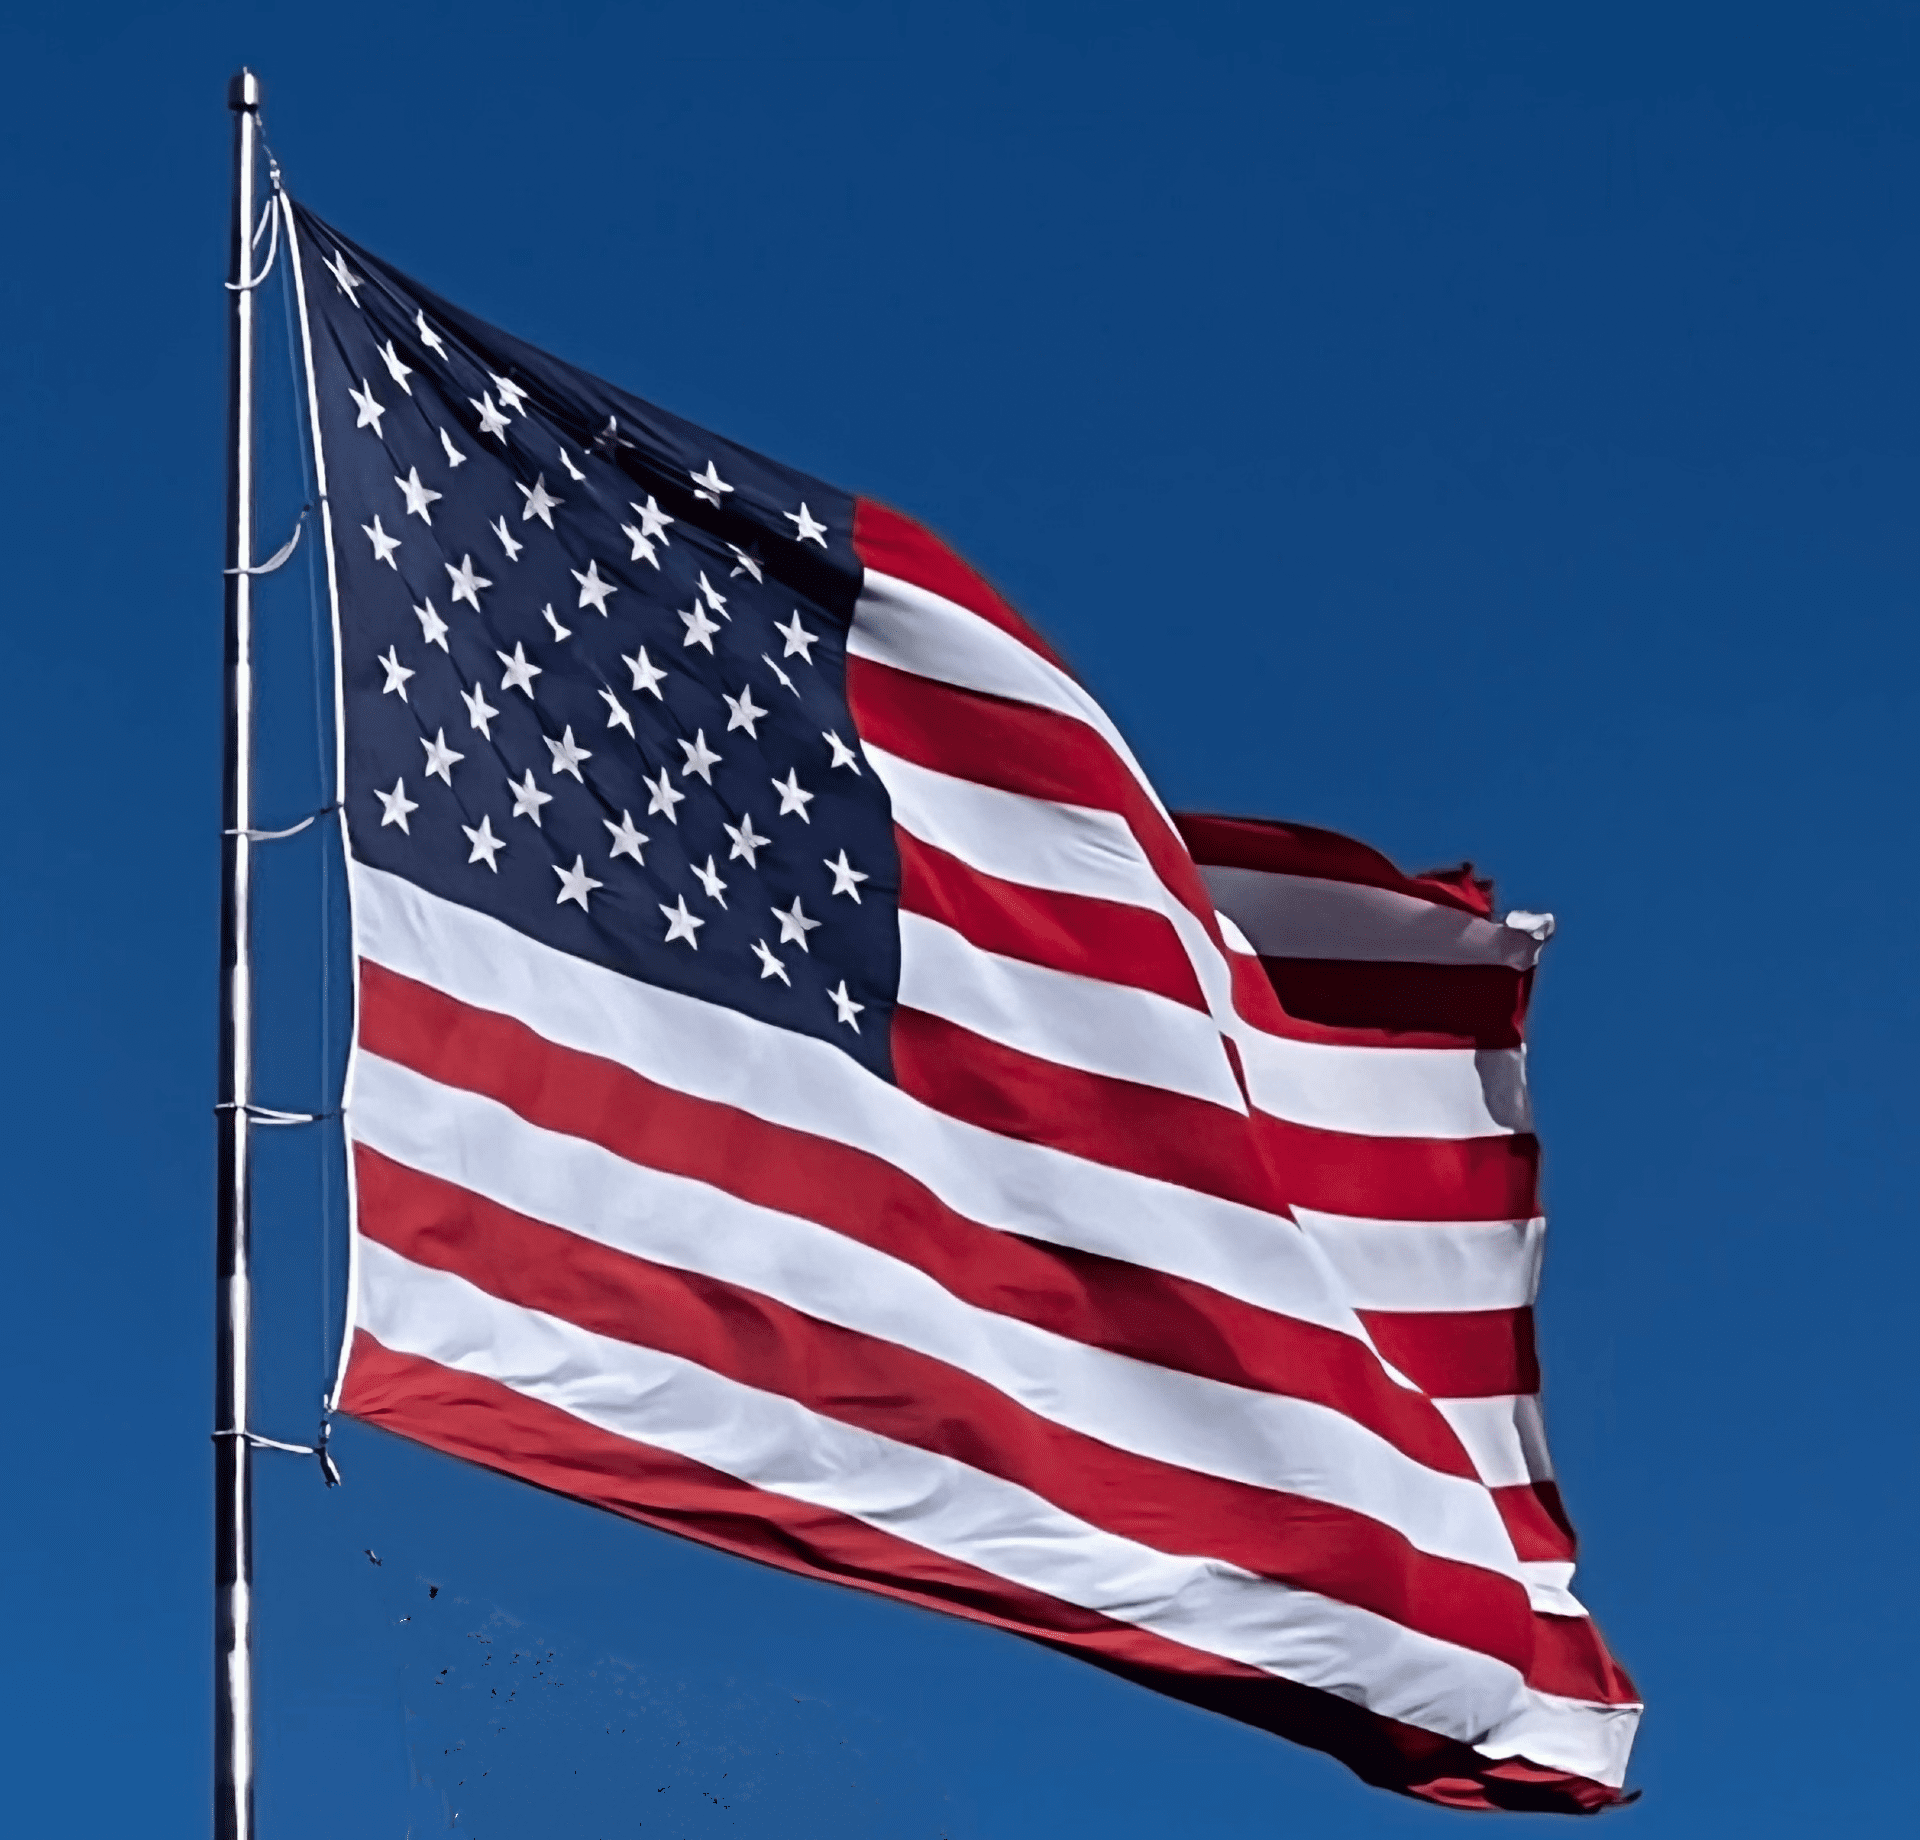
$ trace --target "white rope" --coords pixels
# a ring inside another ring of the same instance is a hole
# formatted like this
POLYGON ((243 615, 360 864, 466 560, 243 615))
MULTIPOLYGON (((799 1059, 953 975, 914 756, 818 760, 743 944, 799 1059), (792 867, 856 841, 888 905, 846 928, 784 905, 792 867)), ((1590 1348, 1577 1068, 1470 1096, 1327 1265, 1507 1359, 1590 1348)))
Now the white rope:
POLYGON ((232 1101, 222 1101, 213 1107, 216 1112, 235 1111, 243 1114, 252 1122, 268 1126, 288 1126, 303 1125, 326 1121, 342 1115, 339 1111, 315 1112, 297 1112, 232 1101))
POLYGON ((235 1438, 242 1440, 252 1448, 277 1450, 291 1454, 314 1456, 321 1454, 318 1446, 301 1445, 274 1439, 247 1430, 235 1429, 215 1430, 211 1435, 212 1439, 235 1438))
POLYGON ((312 507, 303 507, 289 540, 265 563, 248 567, 231 567, 222 571, 224 575, 253 577, 262 576, 276 571, 290 558, 299 543, 312 507))
POLYGON ((229 836, 244 836, 251 842, 280 840, 300 834, 320 819, 338 809, 336 805, 329 804, 310 814, 295 824, 284 829, 274 830, 227 828, 221 834, 229 836))
POLYGON ((233 1428, 218 1429, 211 1433, 211 1440, 238 1439, 253 1449, 273 1450, 289 1454, 315 1457, 319 1460, 325 1485, 329 1488, 341 1485, 343 1478, 329 1448, 331 1421, 323 1416, 317 1443, 312 1445, 297 1444, 272 1438, 247 1429, 233 1428))
MULTIPOLYGON (((279 216, 274 199, 270 198, 263 219, 270 214, 272 218, 272 232, 266 261, 258 275, 246 283, 224 282, 223 286, 229 291, 240 292, 251 291, 263 284, 272 271, 279 250, 279 216)), ((257 230, 251 246, 257 246, 259 234, 257 230)))

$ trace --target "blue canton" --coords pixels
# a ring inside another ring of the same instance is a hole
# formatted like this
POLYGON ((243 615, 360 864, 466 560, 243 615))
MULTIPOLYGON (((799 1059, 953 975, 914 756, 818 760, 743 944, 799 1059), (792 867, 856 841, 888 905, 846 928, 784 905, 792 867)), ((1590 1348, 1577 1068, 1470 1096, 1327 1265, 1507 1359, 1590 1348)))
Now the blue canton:
POLYGON ((833 1042, 873 1071, 890 1076, 889 1027, 898 983, 897 862, 888 798, 861 750, 846 698, 846 644, 860 579, 849 496, 706 433, 502 333, 430 294, 301 210, 298 214, 338 579, 348 834, 355 858, 613 971, 833 1042))

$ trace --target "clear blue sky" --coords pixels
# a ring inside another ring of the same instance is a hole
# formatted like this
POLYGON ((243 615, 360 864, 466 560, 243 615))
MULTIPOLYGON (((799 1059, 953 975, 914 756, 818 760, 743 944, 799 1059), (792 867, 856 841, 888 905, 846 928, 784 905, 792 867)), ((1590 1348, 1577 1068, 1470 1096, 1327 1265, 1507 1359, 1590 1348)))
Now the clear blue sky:
MULTIPOLYGON (((827 5, 344 4, 86 6, 15 15, 0 81, 7 233, 0 311, 0 551, 6 559, 9 1346, 0 1551, 11 1596, 3 1824, 13 1832, 198 1837, 206 1827, 213 1038, 216 938, 226 76, 244 58, 268 81, 270 135, 300 196, 430 286, 630 389, 944 530, 1059 641, 1126 728, 1171 802, 1338 826, 1420 867, 1468 856, 1562 925, 1539 984, 1534 1066, 1553 1222, 1542 1330, 1556 1455, 1585 1541, 1584 1592, 1651 1700, 1623 1834, 1892 1833, 1911 1818, 1915 1089, 1914 864, 1920 11, 1911 6, 827 5)), ((455 1831, 493 1840, 682 1836, 1386 1835, 1460 1824, 1361 1787, 1333 1765, 986 1632, 755 1570, 346 1428, 341 1492, 276 1458, 261 1478, 263 1823, 269 1840, 455 1831)), ((307 1436, 318 1372, 312 1151, 276 1142, 262 1183, 265 1428, 307 1436)), ((294 845, 266 891, 270 1101, 313 1102, 311 863, 294 845)), ((291 570, 270 602, 269 817, 310 802, 303 593, 291 570)))

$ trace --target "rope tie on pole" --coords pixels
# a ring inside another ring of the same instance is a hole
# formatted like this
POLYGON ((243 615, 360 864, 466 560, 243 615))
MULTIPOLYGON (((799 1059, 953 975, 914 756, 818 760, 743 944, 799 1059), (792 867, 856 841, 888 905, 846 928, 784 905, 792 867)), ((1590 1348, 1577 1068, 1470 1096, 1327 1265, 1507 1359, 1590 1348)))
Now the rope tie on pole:
POLYGON ((263 576, 276 571, 290 558, 300 541, 314 506, 310 503, 303 507, 296 521, 292 535, 282 547, 264 563, 248 567, 230 567, 222 571, 224 575, 254 577, 263 576))
POLYGON ((214 1106, 214 1112, 236 1112, 246 1117, 249 1122, 269 1126, 297 1126, 327 1121, 343 1116, 344 1108, 315 1112, 295 1111, 262 1106, 247 1102, 221 1101, 214 1106))
POLYGON ((329 1488, 341 1485, 343 1477, 330 1452, 331 1419, 323 1413, 316 1442, 310 1445, 276 1439, 245 1428, 225 1428, 216 1430, 210 1434, 213 1441, 236 1438, 255 1450, 271 1450, 289 1454, 318 1458, 325 1486, 329 1488))
POLYGON ((250 292, 262 285, 271 273, 278 253, 280 240, 279 215, 276 206, 279 187, 276 167, 273 176, 273 190, 277 197, 270 198, 258 228, 252 237, 250 247, 257 248, 261 234, 267 232, 271 221, 271 235, 265 262, 259 273, 246 283, 223 282, 227 291, 238 293, 250 292))
POLYGON ((243 830, 229 828, 223 831, 224 836, 245 836, 249 841, 256 842, 281 840, 302 833, 321 818, 341 808, 337 802, 332 802, 317 809, 292 826, 278 830, 247 829, 243 830))

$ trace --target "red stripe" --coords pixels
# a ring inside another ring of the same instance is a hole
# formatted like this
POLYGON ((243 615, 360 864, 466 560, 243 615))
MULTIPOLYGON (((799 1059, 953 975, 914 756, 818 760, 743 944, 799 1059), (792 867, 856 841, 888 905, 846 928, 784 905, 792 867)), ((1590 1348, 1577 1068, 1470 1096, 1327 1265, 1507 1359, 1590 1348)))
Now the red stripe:
POLYGON ((1621 1799, 1619 1792, 1575 1776, 1480 1758, 1467 1747, 1370 1714, 1347 1703, 1029 1591, 841 1516, 756 1489, 712 1469, 597 1429, 491 1381, 392 1352, 358 1332, 342 1404, 348 1413, 445 1452, 670 1532, 811 1577, 844 1583, 1030 1636, 1146 1684, 1338 1756, 1366 1780, 1422 1798, 1464 1806, 1590 1810, 1621 1799))
POLYGON ((610 1338, 658 1350, 873 1434, 946 1457, 1029 1490, 1083 1521, 1162 1552, 1207 1555, 1276 1581, 1366 1609, 1424 1634, 1495 1656, 1524 1672, 1533 1653, 1532 1613, 1524 1585, 1483 1568, 1422 1553, 1393 1528, 1349 1509, 1201 1473, 1119 1449, 1037 1415, 970 1373, 891 1342, 824 1322, 750 1289, 627 1255, 360 1148, 357 1155, 361 1232, 416 1263, 452 1273, 497 1297, 610 1338))
POLYGON ((1030 1142, 1270 1212, 1277 1204, 1273 1178, 1260 1159, 1248 1118, 1213 1103, 1110 1076, 1085 1072, 999 1044, 942 1018, 901 1005, 894 1014, 894 1073, 900 1087, 936 1110, 1003 1136, 1030 1142))
POLYGON ((986 874, 896 828, 901 874, 900 904, 904 910, 945 922, 982 949, 1027 963, 1149 991, 1204 1011, 1206 1001, 1180 938, 1164 914, 1118 902, 1033 888, 986 874))
POLYGON ((1577 1540, 1555 1482, 1540 1481, 1497 1488, 1490 1491, 1506 1524, 1518 1557, 1526 1561, 1573 1561, 1577 1554, 1577 1540))
POLYGON ((1535 1343, 1535 1320, 1532 1308, 1452 1312, 1357 1311, 1386 1358, 1430 1397, 1446 1399, 1537 1394, 1541 1379, 1535 1343))
POLYGON ((957 1213, 896 1166, 858 1150, 664 1087, 607 1060, 554 1045, 511 1018, 469 1007, 372 963, 362 963, 361 1040, 367 1049, 444 1084, 492 1098, 535 1125, 593 1142, 630 1162, 703 1182, 749 1202, 801 1216, 913 1265, 968 1303, 1116 1354, 1235 1385, 1314 1400, 1363 1423, 1417 1461, 1449 1474, 1472 1477, 1472 1463, 1435 1407, 1391 1382, 1365 1344, 1348 1335, 1266 1310, 1171 1275, 986 1228, 957 1213))
POLYGON ((1255 1112, 1253 1124, 1286 1205, 1366 1219, 1421 1220, 1506 1220, 1534 1218, 1538 1213, 1538 1141, 1529 1134, 1515 1134, 1456 1140, 1401 1139, 1321 1131, 1255 1112))
POLYGON ((848 701, 863 739, 919 766, 962 780, 1035 799, 1081 805, 1116 813, 1128 824, 1146 859, 1165 886, 1218 937, 1213 903, 1184 844, 1121 758, 1093 727, 1057 711, 940 683, 866 659, 848 657, 848 701))
POLYGON ((1209 866, 1248 868, 1382 888, 1486 918, 1492 914, 1492 882, 1473 876, 1471 863, 1454 870, 1409 877, 1380 852, 1340 834, 1306 825, 1182 813, 1174 820, 1196 861, 1209 866))
POLYGON ((977 571, 939 538, 909 517, 863 497, 855 501, 853 543, 863 567, 909 582, 962 606, 1018 640, 1071 676, 1062 658, 977 571))
POLYGON ((1319 1025, 1353 1042, 1364 1033, 1385 1046, 1470 1046, 1489 1050, 1520 1047, 1533 973, 1495 965, 1436 965, 1262 957, 1260 961, 1285 1013, 1297 1021, 1319 1025))
POLYGON ((1610 1654, 1595 1624, 1589 1617, 1536 1615, 1534 1623, 1535 1640, 1534 1663, 1528 1681, 1539 1690, 1556 1693, 1565 1697, 1607 1704, 1637 1704, 1642 1696, 1628 1674, 1610 1654))
POLYGON ((1531 1218, 1535 1213, 1537 1143, 1523 1135, 1454 1140, 1379 1138, 1319 1130, 1256 1112, 1246 1119, 1213 1104, 1121 1079, 1071 1069, 986 1039, 946 1020, 903 1006, 894 1012, 894 1076, 903 1089, 939 1111, 992 1131, 1269 1211, 1292 1205, 1364 1218, 1454 1220, 1531 1218))
POLYGON ((1238 1016, 1261 1031, 1288 1039, 1344 1046, 1372 1046, 1371 1037, 1355 1041, 1349 1033, 1292 1017, 1284 1010, 1264 969, 1264 961, 1240 951, 1225 952, 1230 975, 1233 1007, 1238 1016))

